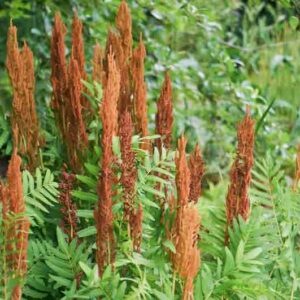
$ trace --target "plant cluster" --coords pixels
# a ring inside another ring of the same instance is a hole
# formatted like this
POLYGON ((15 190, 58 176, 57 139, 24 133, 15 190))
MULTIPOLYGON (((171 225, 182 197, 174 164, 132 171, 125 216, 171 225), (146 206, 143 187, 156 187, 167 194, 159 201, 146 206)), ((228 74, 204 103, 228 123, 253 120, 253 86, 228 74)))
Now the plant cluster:
POLYGON ((67 29, 59 13, 55 14, 51 38, 51 73, 52 97, 50 105, 53 112, 45 117, 59 128, 43 132, 39 125, 34 99, 35 86, 33 57, 27 43, 21 53, 18 48, 16 28, 11 24, 8 31, 7 54, 7 67, 13 92, 12 111, 10 116, 13 140, 13 149, 6 176, 0 183, 0 299, 183 299, 296 299, 300 297, 299 202, 300 152, 297 157, 294 184, 287 183, 280 165, 268 154, 265 159, 254 158, 255 124, 247 105, 244 117, 237 127, 237 150, 230 172, 229 183, 225 180, 206 188, 202 182, 206 166, 198 143, 188 156, 186 149, 188 139, 182 134, 177 142, 172 133, 176 119, 173 110, 173 89, 171 81, 172 71, 166 72, 158 100, 153 131, 149 122, 145 68, 146 50, 141 33, 134 48, 130 10, 126 1, 122 1, 117 12, 114 28, 109 29, 105 47, 95 44, 91 71, 86 65, 82 24, 76 11, 73 19, 70 52, 67 56, 65 40, 67 29), (58 166, 53 162, 64 161, 63 166, 58 166))

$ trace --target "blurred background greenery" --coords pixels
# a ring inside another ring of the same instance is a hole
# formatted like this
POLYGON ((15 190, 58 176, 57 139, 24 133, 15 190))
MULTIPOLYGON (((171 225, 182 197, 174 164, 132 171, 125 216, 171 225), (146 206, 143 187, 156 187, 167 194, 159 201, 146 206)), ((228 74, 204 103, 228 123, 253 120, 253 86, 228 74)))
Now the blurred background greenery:
MULTIPOLYGON (((256 156, 264 156, 268 150, 275 159, 281 158, 289 174, 293 173, 296 146, 300 141, 299 135, 300 123, 299 105, 300 89, 300 41, 298 19, 300 15, 300 1, 296 0, 273 1, 269 0, 173 0, 166 1, 142 0, 127 0, 132 12, 134 40, 137 41, 141 31, 144 37, 148 54, 146 64, 146 77, 148 88, 148 100, 150 111, 151 129, 153 129, 156 104, 165 69, 170 70, 174 88, 174 99, 175 121, 174 134, 177 138, 183 131, 188 136, 190 149, 198 140, 202 148, 207 166, 207 175, 214 181, 227 172, 235 150, 236 132, 236 123, 243 118, 246 105, 250 105, 253 116, 256 121, 256 156)), ((36 100, 43 129, 47 130, 48 109, 51 96, 50 73, 50 38, 54 13, 60 10, 69 32, 74 9, 77 9, 80 18, 84 24, 84 33, 87 71, 91 70, 91 62, 93 47, 97 41, 104 46, 108 28, 113 23, 120 0, 30 0, 1 0, 0 5, 0 102, 3 115, 9 114, 12 95, 5 67, 6 32, 11 18, 18 29, 19 41, 26 40, 34 52, 36 69, 36 100)), ((0 137, 1 154, 8 152, 4 135, 5 120, 1 120, 0 137)))

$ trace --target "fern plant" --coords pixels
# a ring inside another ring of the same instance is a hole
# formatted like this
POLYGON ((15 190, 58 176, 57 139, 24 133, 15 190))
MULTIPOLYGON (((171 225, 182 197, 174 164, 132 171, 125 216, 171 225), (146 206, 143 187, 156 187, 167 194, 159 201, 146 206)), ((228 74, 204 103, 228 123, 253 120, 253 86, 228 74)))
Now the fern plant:
POLYGON ((38 224, 42 225, 45 221, 47 219, 45 215, 49 213, 49 208, 53 207, 58 201, 57 199, 58 193, 58 184, 54 181, 54 176, 48 168, 43 177, 42 172, 38 167, 36 170, 35 177, 33 177, 29 171, 25 170, 23 173, 23 191, 26 203, 26 206, 28 214, 31 218, 31 223, 33 226, 38 224))

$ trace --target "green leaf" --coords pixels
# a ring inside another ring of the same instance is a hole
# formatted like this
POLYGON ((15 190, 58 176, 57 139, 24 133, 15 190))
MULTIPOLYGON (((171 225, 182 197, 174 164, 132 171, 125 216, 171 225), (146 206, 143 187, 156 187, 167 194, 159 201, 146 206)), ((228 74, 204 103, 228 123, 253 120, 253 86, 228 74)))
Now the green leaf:
POLYGON ((241 240, 238 246, 236 254, 236 264, 240 264, 243 260, 244 250, 245 245, 243 241, 244 240, 241 240))
POLYGON ((77 175, 76 178, 81 182, 85 184, 89 187, 91 188, 95 188, 97 185, 97 181, 87 176, 79 175, 77 175))
POLYGON ((61 229, 57 226, 56 232, 57 234, 57 239, 59 247, 64 253, 68 253, 68 247, 67 243, 65 239, 65 237, 61 229))
POLYGON ((98 201, 98 197, 97 194, 89 193, 91 192, 77 191, 72 191, 72 196, 74 196, 74 197, 84 201, 96 202, 98 201))
POLYGON ((225 246, 225 251, 226 255, 224 268, 223 273, 224 277, 225 276, 231 273, 232 270, 234 270, 235 266, 234 258, 232 254, 228 248, 226 247, 225 246))
POLYGON ((86 218, 90 219, 89 218, 93 219, 94 217, 94 211, 92 210, 86 210, 80 209, 82 210, 77 210, 77 216, 79 217, 86 218))
POLYGON ((86 163, 84 165, 86 169, 89 173, 97 178, 99 173, 99 167, 92 164, 86 163))
POLYGON ((259 256, 262 252, 264 250, 260 247, 256 247, 258 248, 253 249, 249 252, 244 255, 244 259, 247 260, 252 260, 259 256))
POLYGON ((165 241, 164 241, 163 245, 171 251, 171 252, 176 253, 176 249, 172 241, 168 240, 167 240, 165 241))
POLYGON ((97 231, 95 226, 90 226, 88 227, 83 229, 78 232, 78 236, 81 238, 93 235, 95 235, 97 231))
POLYGON ((291 16, 289 19, 289 23, 292 29, 295 30, 296 30, 299 24, 299 19, 295 16, 291 16))
POLYGON ((164 193, 160 191, 159 191, 156 189, 146 185, 142 185, 144 186, 140 186, 141 189, 152 194, 163 198, 164 197, 165 197, 164 193))

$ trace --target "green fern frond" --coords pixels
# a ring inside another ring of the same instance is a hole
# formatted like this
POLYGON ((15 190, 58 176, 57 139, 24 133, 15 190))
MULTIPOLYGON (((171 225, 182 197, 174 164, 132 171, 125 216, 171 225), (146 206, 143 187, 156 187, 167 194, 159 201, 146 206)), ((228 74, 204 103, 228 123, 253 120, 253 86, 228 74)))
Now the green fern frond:
POLYGON ((34 178, 27 170, 23 171, 22 175, 23 191, 26 204, 26 208, 27 212, 30 217, 31 225, 34 226, 43 224, 45 219, 43 215, 49 213, 49 208, 53 207, 58 201, 57 198, 59 193, 58 190, 58 183, 54 181, 54 176, 50 170, 46 170, 44 176, 38 167, 34 178))

